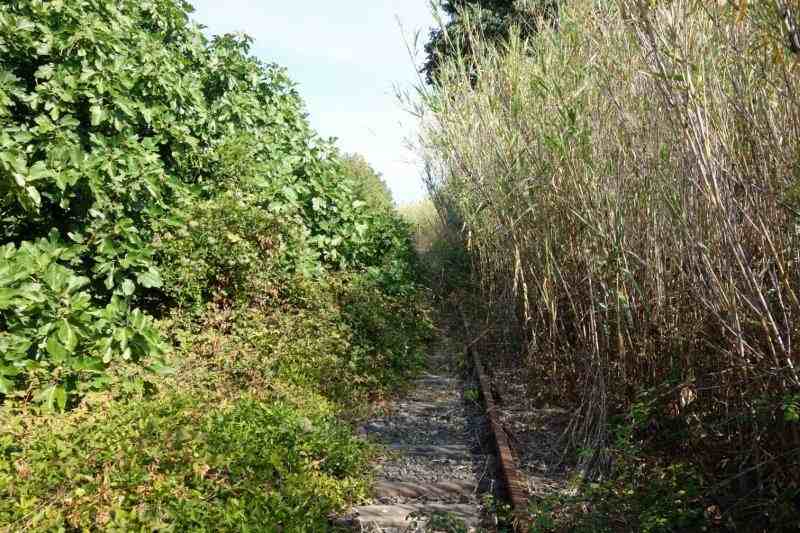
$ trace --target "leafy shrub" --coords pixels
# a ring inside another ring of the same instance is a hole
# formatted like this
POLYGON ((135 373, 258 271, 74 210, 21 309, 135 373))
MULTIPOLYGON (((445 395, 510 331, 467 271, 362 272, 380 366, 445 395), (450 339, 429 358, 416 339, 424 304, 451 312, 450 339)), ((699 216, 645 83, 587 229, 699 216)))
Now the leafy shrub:
POLYGON ((700 492, 704 487, 701 476, 692 468, 684 464, 660 465, 646 465, 636 457, 625 457, 622 469, 609 478, 598 482, 575 481, 578 486, 575 496, 551 495, 534 505, 530 511, 537 532, 558 531, 592 532, 637 531, 651 533, 681 531, 700 531, 710 528, 709 519, 715 520, 715 515, 707 516, 707 509, 716 509, 712 506, 705 506, 700 492))
POLYGON ((152 530, 232 531, 283 528, 288 531, 317 531, 325 528, 328 513, 364 490, 355 477, 363 466, 364 445, 350 436, 350 431, 325 417, 308 418, 289 405, 244 398, 222 406, 206 397, 173 394, 137 402, 115 402, 94 412, 79 410, 65 419, 53 419, 37 428, 21 424, 0 434, 0 521, 16 530, 101 529, 109 531, 152 530))
POLYGON ((368 275, 354 279, 340 290, 337 299, 344 319, 351 329, 358 344, 366 349, 362 359, 351 359, 351 365, 359 372, 377 380, 377 389, 398 381, 419 367, 423 361, 423 354, 420 348, 430 336, 430 323, 417 293, 410 290, 406 284, 405 292, 402 286, 387 290, 385 279, 376 280, 368 275))
MULTIPOLYGON (((183 316, 176 316, 169 332, 179 346, 176 364, 186 369, 200 368, 201 376, 211 369, 212 387, 231 391, 238 388, 257 389, 269 386, 274 379, 321 394, 332 402, 352 408, 363 407, 365 398, 378 396, 420 368, 424 344, 430 336, 431 326, 418 293, 403 295, 388 295, 366 274, 342 274, 313 282, 301 277, 284 279, 280 289, 267 294, 262 305, 236 309, 215 305, 209 307, 199 321, 183 316)), ((186 376, 186 382, 196 379, 186 376)))
POLYGON ((406 225, 371 194, 358 173, 348 172, 335 147, 318 139, 305 118, 302 102, 284 70, 249 57, 250 38, 227 35, 208 40, 188 20, 189 5, 181 0, 44 2, 23 0, 0 6, 0 282, 0 522, 15 530, 223 530, 318 531, 326 527, 328 514, 363 495, 365 447, 337 417, 349 416, 416 370, 429 328, 415 284, 414 259, 406 225), (63 412, 51 414, 30 403, 31 398, 63 412))
POLYGON ((151 320, 137 309, 130 311, 129 298, 132 292, 132 282, 122 285, 120 295, 114 296, 103 308, 97 305, 89 278, 79 275, 71 266, 80 255, 79 246, 60 243, 55 235, 48 240, 42 239, 33 243, 24 241, 19 248, 10 243, 0 248, 0 349, 0 393, 8 395, 19 385, 35 390, 48 408, 66 408, 68 396, 106 384, 105 369, 115 358, 137 361, 146 355, 163 351, 163 346, 151 320))
POLYGON ((343 174, 351 177, 355 183, 358 195, 365 200, 368 204, 380 207, 387 210, 391 210, 394 206, 394 201, 390 190, 380 173, 376 172, 370 165, 364 157, 359 154, 351 153, 343 155, 342 160, 343 174))
POLYGON ((279 290, 245 300, 246 304, 232 307, 225 301, 212 302, 200 313, 178 308, 161 324, 165 335, 175 340, 176 350, 164 357, 175 373, 153 376, 133 367, 115 374, 111 391, 91 392, 77 408, 63 415, 36 416, 7 404, 2 412, 5 422, 0 431, 0 522, 22 530, 47 531, 61 527, 112 530, 250 530, 325 531, 329 514, 364 495, 364 462, 368 450, 337 417, 346 409, 350 416, 417 368, 430 327, 415 295, 386 295, 368 274, 344 274, 316 280, 299 275, 284 278, 279 290))
MULTIPOLYGON (((164 309, 164 303, 198 307, 212 298, 235 298, 264 285, 266 278, 298 271, 311 275, 330 269, 359 268, 381 264, 403 231, 382 208, 367 201, 355 175, 346 176, 336 148, 316 137, 304 115, 303 104, 283 69, 249 57, 250 38, 227 35, 208 41, 188 19, 189 5, 181 0, 99 2, 87 1, 45 3, 25 0, 0 6, 0 238, 0 243, 26 250, 43 239, 59 243, 68 255, 55 266, 4 259, 3 267, 17 283, 36 284, 49 270, 68 277, 81 307, 77 321, 103 316, 103 326, 79 328, 77 345, 70 340, 68 349, 94 361, 96 347, 105 366, 119 359, 142 359, 158 353, 159 344, 140 309, 164 309), (129 336, 124 324, 135 327, 129 336)), ((14 323, 15 333, 2 332, 3 344, 14 345, 13 361, 37 361, 46 350, 48 331, 38 329, 51 322, 46 314, 62 305, 53 289, 37 293, 44 300, 13 317, 7 303, 0 310, 0 325, 14 323)), ((3 360, 2 395, 25 386, 47 392, 48 403, 64 407, 64 390, 78 391, 88 385, 86 372, 59 373, 54 369, 42 383, 28 374, 34 366, 3 360)), ((61 353, 52 338, 50 351, 61 353)))
POLYGON ((230 191, 206 200, 192 201, 173 212, 172 216, 159 224, 154 244, 160 269, 165 275, 165 293, 172 297, 178 305, 195 307, 213 299, 246 300, 248 295, 266 292, 266 285, 278 285, 276 279, 294 270, 309 272, 317 267, 316 258, 304 244, 304 235, 278 217, 257 204, 257 196, 230 191))

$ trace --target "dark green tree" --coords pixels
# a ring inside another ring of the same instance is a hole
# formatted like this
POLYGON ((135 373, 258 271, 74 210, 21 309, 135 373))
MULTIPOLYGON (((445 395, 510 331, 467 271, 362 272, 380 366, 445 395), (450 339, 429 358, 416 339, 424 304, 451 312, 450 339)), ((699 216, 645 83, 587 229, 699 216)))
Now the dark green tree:
POLYGON ((478 29, 484 39, 496 42, 503 42, 509 39, 513 27, 518 27, 523 38, 531 37, 537 30, 538 21, 543 19, 552 24, 557 24, 557 0, 441 0, 440 6, 447 15, 448 20, 443 28, 436 28, 431 31, 429 40, 425 47, 427 57, 422 69, 429 84, 435 82, 442 64, 448 59, 460 56, 469 57, 473 52, 467 23, 469 19, 471 27, 478 29))

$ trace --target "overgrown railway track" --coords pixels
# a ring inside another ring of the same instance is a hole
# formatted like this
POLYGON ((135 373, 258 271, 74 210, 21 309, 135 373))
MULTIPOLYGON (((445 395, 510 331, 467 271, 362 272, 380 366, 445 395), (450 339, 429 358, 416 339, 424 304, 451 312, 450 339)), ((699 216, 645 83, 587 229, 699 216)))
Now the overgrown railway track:
POLYGON ((384 446, 386 451, 375 464, 376 479, 371 500, 365 505, 355 507, 349 515, 338 522, 355 530, 379 532, 470 531, 528 531, 527 512, 528 488, 519 470, 507 435, 499 416, 489 377, 472 342, 465 347, 443 334, 438 347, 430 359, 428 371, 414 382, 409 393, 363 425, 362 430, 367 438, 384 446), (513 526, 498 527, 494 508, 498 503, 513 510, 513 526), (458 372, 457 367, 472 367, 469 373, 458 372))

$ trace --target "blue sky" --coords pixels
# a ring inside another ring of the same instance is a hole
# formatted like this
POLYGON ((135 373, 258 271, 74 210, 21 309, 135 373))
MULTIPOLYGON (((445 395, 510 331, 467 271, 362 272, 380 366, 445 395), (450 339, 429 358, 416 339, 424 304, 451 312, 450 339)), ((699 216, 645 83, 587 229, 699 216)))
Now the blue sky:
POLYGON ((253 53, 265 62, 275 62, 287 67, 306 103, 312 125, 323 137, 337 137, 341 150, 362 154, 388 183, 398 204, 421 199, 425 194, 413 153, 407 149, 405 139, 413 136, 416 120, 405 112, 395 98, 393 86, 407 87, 418 80, 414 63, 407 50, 404 38, 413 44, 415 31, 422 30, 419 45, 424 44, 429 28, 434 24, 428 0, 299 0, 292 1, 239 0, 190 0, 195 7, 194 20, 207 27, 209 35, 242 31, 255 38, 253 53))

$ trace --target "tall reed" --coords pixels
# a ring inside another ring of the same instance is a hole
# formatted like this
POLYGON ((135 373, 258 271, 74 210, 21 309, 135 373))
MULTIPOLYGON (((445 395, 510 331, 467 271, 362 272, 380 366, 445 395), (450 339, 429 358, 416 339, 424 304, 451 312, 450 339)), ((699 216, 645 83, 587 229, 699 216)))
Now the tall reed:
POLYGON ((786 29, 774 2, 738 2, 614 0, 563 2, 557 31, 544 24, 534 40, 493 47, 475 27, 470 34, 475 64, 457 60, 444 65, 439 85, 423 91, 421 150, 431 169, 428 188, 459 215, 486 298, 498 309, 513 308, 526 334, 527 352, 519 354, 521 367, 530 370, 532 387, 575 409, 567 444, 590 451, 583 466, 595 471, 608 466, 609 417, 649 398, 661 417, 679 422, 683 432, 671 452, 693 457, 720 483, 766 490, 799 479, 797 404, 800 397, 800 359, 796 345, 800 321, 800 185, 800 107, 797 59, 787 47, 786 29))

